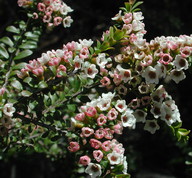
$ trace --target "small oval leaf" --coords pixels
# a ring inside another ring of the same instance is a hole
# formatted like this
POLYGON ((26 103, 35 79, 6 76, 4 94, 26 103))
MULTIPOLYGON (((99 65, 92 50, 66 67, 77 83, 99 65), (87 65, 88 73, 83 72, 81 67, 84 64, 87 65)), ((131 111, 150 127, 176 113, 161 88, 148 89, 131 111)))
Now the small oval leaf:
POLYGON ((23 90, 21 93, 22 96, 27 97, 31 96, 33 94, 31 92, 27 90, 23 90))
POLYGON ((0 45, 0 55, 7 59, 9 58, 9 55, 7 51, 4 47, 0 45))
POLYGON ((21 52, 13 59, 16 60, 22 59, 29 56, 33 53, 31 50, 30 50, 25 50, 21 52))
POLYGON ((2 42, 7 45, 11 47, 13 47, 14 43, 12 41, 9 37, 4 37, 0 39, 0 42, 2 42))
POLYGON ((17 28, 13 26, 8 26, 6 29, 6 31, 18 34, 20 33, 20 30, 17 28))

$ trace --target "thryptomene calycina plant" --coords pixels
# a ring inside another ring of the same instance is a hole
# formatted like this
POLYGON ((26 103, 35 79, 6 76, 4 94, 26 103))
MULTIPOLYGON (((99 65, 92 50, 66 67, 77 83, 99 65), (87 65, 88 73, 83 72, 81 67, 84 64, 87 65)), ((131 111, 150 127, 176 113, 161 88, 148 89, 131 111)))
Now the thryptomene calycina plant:
POLYGON ((186 78, 185 71, 190 69, 192 62, 192 36, 182 35, 175 37, 171 36, 165 37, 157 37, 148 42, 144 37, 146 31, 142 13, 138 7, 143 2, 130 1, 125 3, 125 7, 120 8, 119 12, 112 18, 114 25, 104 32, 101 38, 97 41, 81 39, 64 44, 60 49, 47 51, 35 59, 28 58, 38 46, 39 37, 45 28, 52 28, 61 24, 65 27, 69 27, 73 20, 68 14, 73 10, 61 0, 18 0, 18 5, 26 10, 28 17, 28 22, 21 21, 14 26, 7 27, 7 31, 15 34, 10 37, 4 37, 0 39, 0 54, 2 73, 0 80, 1 87, 0 92, 0 127, 1 151, 22 147, 24 145, 35 150, 57 158, 65 158, 69 153, 75 156, 76 164, 91 177, 130 177, 128 169, 126 150, 119 139, 124 133, 124 129, 136 129, 139 123, 144 130, 154 134, 165 125, 172 129, 174 136, 180 141, 188 142, 190 131, 183 128, 178 106, 166 89, 170 82, 178 83, 186 78))

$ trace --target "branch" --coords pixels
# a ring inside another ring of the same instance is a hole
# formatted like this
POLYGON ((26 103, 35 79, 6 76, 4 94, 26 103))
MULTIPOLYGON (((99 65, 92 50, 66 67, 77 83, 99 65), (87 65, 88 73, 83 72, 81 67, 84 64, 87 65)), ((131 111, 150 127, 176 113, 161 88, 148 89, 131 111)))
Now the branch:
POLYGON ((42 122, 40 122, 36 120, 31 118, 27 118, 23 115, 21 115, 17 113, 16 114, 15 112, 14 117, 18 117, 19 118, 23 121, 25 122, 29 122, 42 127, 52 131, 54 132, 58 132, 64 136, 66 135, 66 131, 60 129, 51 125, 46 124, 42 122))

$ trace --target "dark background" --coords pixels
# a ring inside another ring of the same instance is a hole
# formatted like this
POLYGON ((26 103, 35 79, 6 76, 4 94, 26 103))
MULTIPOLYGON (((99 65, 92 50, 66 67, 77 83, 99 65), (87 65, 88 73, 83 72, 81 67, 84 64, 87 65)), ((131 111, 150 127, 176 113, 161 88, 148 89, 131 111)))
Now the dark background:
MULTIPOLYGON (((127 132, 121 140, 126 148, 129 162, 129 170, 134 177, 141 178, 167 178, 171 177, 184 178, 192 178, 192 172, 190 172, 189 167, 185 165, 185 159, 188 159, 187 152, 192 147, 191 138, 186 150, 185 144, 178 145, 172 137, 171 132, 163 128, 154 135, 139 130, 127 132)), ((94 40, 100 38, 103 32, 107 30, 112 23, 111 19, 119 10, 118 8, 123 6, 125 1, 121 0, 66 0, 65 2, 75 10, 71 15, 74 21, 71 27, 66 29, 60 26, 54 29, 53 31, 43 35, 39 47, 36 52, 31 58, 39 57, 41 53, 51 49, 61 48, 63 44, 69 41, 78 41, 78 39, 90 38, 94 40)), ((144 0, 144 3, 141 7, 144 17, 144 21, 147 32, 145 36, 148 41, 157 36, 177 36, 181 34, 191 35, 192 29, 192 15, 191 11, 192 5, 192 0, 179 1, 167 0, 144 0)), ((15 157, 11 157, 7 161, 3 160, 0 161, 0 178, 63 178, 71 177, 70 169, 74 166, 70 162, 70 157, 66 159, 60 160, 53 162, 42 154, 31 154, 23 152, 19 152, 15 157)), ((192 130, 192 87, 191 83, 192 79, 192 75, 187 72, 187 79, 181 82, 177 85, 171 83, 168 90, 175 100, 179 108, 183 122, 183 127, 192 130)), ((15 0, 0 0, 0 36, 5 35, 5 27, 12 24, 14 20, 16 20, 22 16, 15 0)))

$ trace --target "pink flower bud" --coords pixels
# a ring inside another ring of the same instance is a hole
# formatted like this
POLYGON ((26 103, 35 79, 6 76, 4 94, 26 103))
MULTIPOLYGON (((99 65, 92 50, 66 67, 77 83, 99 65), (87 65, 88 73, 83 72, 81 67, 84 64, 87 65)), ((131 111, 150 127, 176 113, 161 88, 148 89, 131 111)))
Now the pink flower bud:
POLYGON ((48 63, 49 66, 55 66, 59 65, 60 61, 61 63, 61 58, 57 57, 53 57, 53 59, 52 57, 48 63))
POLYGON ((55 17, 54 20, 54 26, 57 26, 61 24, 62 20, 62 18, 60 17, 55 17))
POLYGON ((88 137, 92 135, 94 132, 94 130, 88 127, 83 127, 82 130, 82 134, 84 137, 88 137))
POLYGON ((39 11, 44 12, 45 10, 45 4, 41 3, 38 3, 37 7, 39 11))
POLYGON ((109 120, 115 120, 117 118, 118 114, 117 110, 114 108, 113 108, 108 112, 107 116, 109 120))
POLYGON ((111 147, 111 141, 108 140, 108 141, 103 142, 101 146, 103 150, 107 152, 108 151, 110 151, 111 147))
POLYGON ((35 12, 34 11, 32 19, 33 18, 34 19, 38 19, 38 14, 35 12))
POLYGON ((32 70, 32 73, 36 75, 37 76, 42 76, 44 72, 44 68, 41 66, 37 68, 32 70))
POLYGON ((105 78, 104 76, 102 80, 100 80, 100 81, 103 87, 104 86, 108 86, 112 83, 111 82, 109 78, 105 76, 105 78))
POLYGON ((86 116, 93 117, 97 114, 97 109, 96 111, 95 107, 91 107, 87 108, 87 110, 85 112, 86 116))
POLYGON ((86 47, 82 48, 80 51, 80 55, 79 53, 80 58, 84 59, 87 58, 88 58, 89 52, 88 48, 86 47))
POLYGON ((89 144, 90 142, 91 147, 96 148, 94 149, 99 149, 101 145, 101 142, 95 139, 90 139, 89 144))
POLYGON ((104 129, 105 133, 104 137, 107 139, 112 139, 113 137, 113 135, 114 131, 109 128, 106 128, 104 129))
POLYGON ((95 134, 95 138, 100 139, 102 139, 104 137, 105 133, 104 129, 103 128, 99 128, 101 129, 96 130, 95 134))
POLYGON ((68 150, 72 152, 77 152, 80 148, 79 143, 77 142, 70 142, 70 144, 69 142, 70 146, 68 146, 68 150))
POLYGON ((100 115, 97 119, 97 123, 100 127, 101 126, 107 122, 107 117, 102 114, 100 114, 100 115))
POLYGON ((61 70, 62 72, 66 72, 66 67, 63 65, 59 65, 59 67, 57 69, 57 77, 62 77, 64 75, 60 75, 61 70))
POLYGON ((113 128, 115 133, 118 134, 122 134, 123 127, 121 123, 119 123, 113 126, 113 128))
POLYGON ((85 114, 84 113, 80 113, 76 115, 75 118, 76 120, 83 121, 85 117, 85 114))
POLYGON ((79 160, 79 164, 83 165, 84 166, 88 165, 91 161, 90 156, 89 158, 86 154, 85 156, 81 156, 79 160))
POLYGON ((97 160, 95 161, 100 162, 102 160, 103 156, 103 152, 100 150, 97 150, 93 151, 93 157, 97 160))

